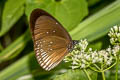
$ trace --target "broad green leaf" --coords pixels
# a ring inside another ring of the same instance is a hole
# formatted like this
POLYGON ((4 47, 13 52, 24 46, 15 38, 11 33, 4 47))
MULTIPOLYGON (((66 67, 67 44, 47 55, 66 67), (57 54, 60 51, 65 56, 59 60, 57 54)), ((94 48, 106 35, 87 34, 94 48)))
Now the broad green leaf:
POLYGON ((35 58, 34 52, 32 52, 30 53, 14 63, 15 64, 10 65, 9 67, 4 70, 0 72, 0 80, 21 80, 22 79, 23 80, 25 77, 25 80, 27 79, 28 80, 36 80, 36 75, 37 77, 38 75, 37 80, 44 78, 48 78, 43 76, 45 75, 49 75, 51 72, 52 71, 47 72, 47 71, 41 69, 37 62, 35 58))
MULTIPOLYGON (((75 70, 69 70, 65 73, 61 75, 55 76, 57 77, 53 80, 88 80, 88 78, 84 71, 79 69, 75 70)), ((97 73, 93 71, 89 70, 87 71, 91 78, 91 80, 97 80, 97 73)))
POLYGON ((29 28, 27 31, 16 40, 9 46, 0 53, 0 62, 8 60, 16 56, 23 50, 26 45, 26 44, 31 38, 31 34, 30 36, 29 28))
POLYGON ((37 1, 33 0, 28 0, 26 5, 27 5, 25 12, 26 10, 26 14, 28 17, 29 19, 29 16, 32 10, 36 8, 40 8, 45 10, 55 17, 59 22, 60 20, 60 22, 68 31, 72 29, 88 14, 87 2, 84 0, 63 0, 59 1, 55 0, 41 0, 39 1, 35 0, 37 1))
POLYGON ((3 36, 6 32, 10 31, 9 30, 18 20, 24 13, 24 5, 26 0, 7 0, 4 7, 2 18, 2 24, 0 32, 0 36, 3 36))
MULTIPOLYGON (((10 66, 8 66, 10 67, 0 72, 0 76, 1 80, 16 80, 17 77, 23 75, 24 73, 24 75, 32 71, 30 70, 32 69, 28 69, 28 67, 30 64, 29 63, 29 59, 32 57, 30 56, 34 54, 32 53, 30 53, 30 54, 21 59, 15 63, 10 66), (25 60, 27 63, 24 63, 25 60), (21 66, 22 66, 22 67, 21 68, 21 66)), ((32 66, 31 65, 31 67, 32 67, 32 66)))
POLYGON ((112 26, 117 24, 120 23, 120 17, 119 19, 120 13, 119 14, 120 10, 120 4, 119 6, 120 0, 119 0, 115 2, 105 8, 99 12, 90 17, 78 25, 75 29, 70 32, 70 33, 72 36, 72 38, 76 40, 77 39, 86 38, 90 41, 94 40, 104 35, 109 31, 112 26))

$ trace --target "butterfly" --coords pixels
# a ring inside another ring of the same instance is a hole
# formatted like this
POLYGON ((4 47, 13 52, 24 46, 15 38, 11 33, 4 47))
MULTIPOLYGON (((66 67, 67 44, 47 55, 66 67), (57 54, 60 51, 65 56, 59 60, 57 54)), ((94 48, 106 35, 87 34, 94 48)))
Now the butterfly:
POLYGON ((63 60, 64 56, 65 56, 73 49, 74 43, 71 38, 67 31, 65 29, 55 18, 45 11, 41 9, 37 9, 33 10, 30 16, 30 28, 32 35, 32 37, 34 45, 34 49, 36 56, 36 58, 38 62, 42 68, 48 71, 54 68, 55 67, 63 60))

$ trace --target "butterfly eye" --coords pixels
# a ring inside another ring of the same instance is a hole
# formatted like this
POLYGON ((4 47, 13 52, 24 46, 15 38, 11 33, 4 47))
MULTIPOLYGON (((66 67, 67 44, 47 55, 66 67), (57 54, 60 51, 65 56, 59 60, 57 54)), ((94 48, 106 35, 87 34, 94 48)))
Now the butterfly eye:
MULTIPOLYGON (((73 41, 72 40, 68 33, 58 21, 53 17, 49 14, 43 10, 39 9, 36 9, 32 11, 30 18, 30 27, 31 31, 34 44, 34 49, 36 56, 36 58, 41 67, 46 70, 50 70, 52 69, 60 63, 66 54, 68 54, 73 45, 73 41)), ((56 0, 59 1, 61 0, 56 0)))

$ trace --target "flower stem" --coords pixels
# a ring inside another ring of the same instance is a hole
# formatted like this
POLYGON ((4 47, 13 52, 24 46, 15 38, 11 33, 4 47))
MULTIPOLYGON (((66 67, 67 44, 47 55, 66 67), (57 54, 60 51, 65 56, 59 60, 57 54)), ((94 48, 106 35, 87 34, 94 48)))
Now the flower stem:
POLYGON ((118 80, 118 69, 119 63, 119 59, 117 58, 116 68, 115 79, 116 80, 118 80))
POLYGON ((90 69, 97 72, 102 72, 98 70, 93 68, 94 67, 89 66, 90 69))
POLYGON ((102 70, 104 71, 108 70, 114 66, 115 66, 117 62, 115 62, 115 63, 106 69, 102 70))
POLYGON ((99 66, 95 65, 97 64, 92 64, 99 70, 100 70, 99 66))
POLYGON ((84 69, 84 71, 86 74, 89 80, 92 80, 86 69, 84 69))
POLYGON ((105 75, 103 70, 102 73, 103 80, 105 80, 105 75))

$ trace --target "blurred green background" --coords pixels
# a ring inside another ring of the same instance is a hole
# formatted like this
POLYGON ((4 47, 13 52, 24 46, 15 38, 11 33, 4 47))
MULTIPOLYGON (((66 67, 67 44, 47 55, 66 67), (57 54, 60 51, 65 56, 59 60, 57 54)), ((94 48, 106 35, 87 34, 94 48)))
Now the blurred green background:
MULTIPOLYGON (((39 8, 43 9, 48 12, 56 18, 66 29, 70 34, 73 40, 78 40, 86 38, 90 42, 90 46, 94 49, 102 49, 108 47, 109 43, 109 38, 107 35, 108 32, 113 25, 119 25, 120 23, 120 0, 0 0, 0 80, 54 80, 84 80, 88 80, 86 76, 83 71, 79 70, 74 70, 74 71, 70 69, 69 64, 67 64, 63 62, 54 69, 48 72, 49 71, 44 71, 38 64, 35 58, 35 55, 33 51, 33 44, 29 28, 29 20, 30 14, 33 9, 39 8)), ((107 80, 114 80, 114 68, 110 69, 112 70, 106 72, 106 76, 107 80)), ((101 74, 95 72, 89 71, 91 75, 93 80, 101 80, 101 74)), ((118 75, 119 79, 120 80, 120 75, 119 77, 118 75)))

